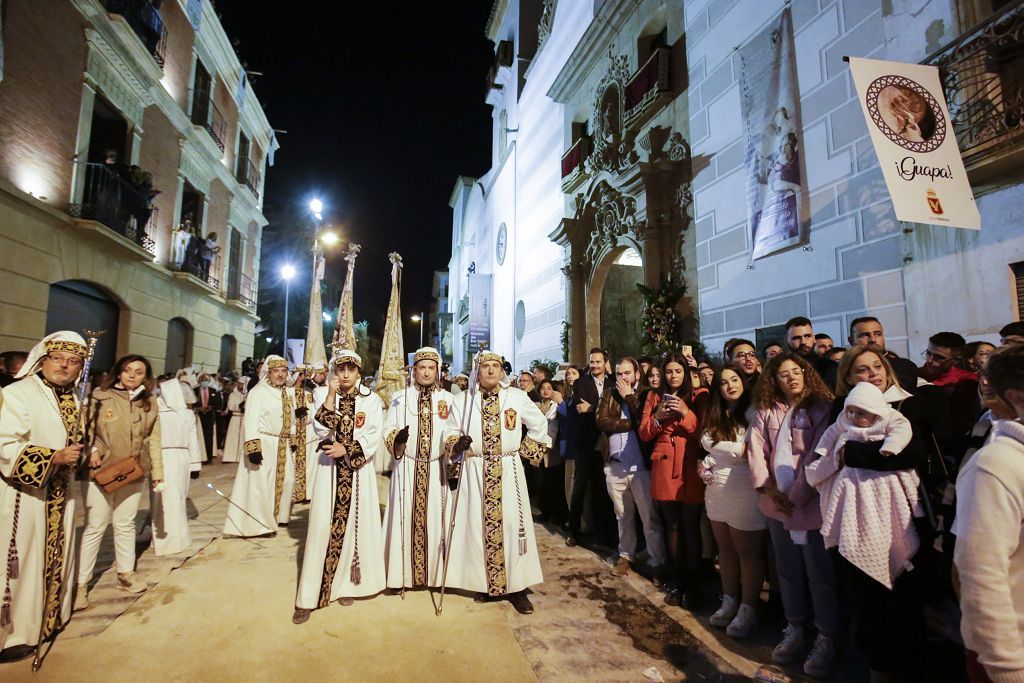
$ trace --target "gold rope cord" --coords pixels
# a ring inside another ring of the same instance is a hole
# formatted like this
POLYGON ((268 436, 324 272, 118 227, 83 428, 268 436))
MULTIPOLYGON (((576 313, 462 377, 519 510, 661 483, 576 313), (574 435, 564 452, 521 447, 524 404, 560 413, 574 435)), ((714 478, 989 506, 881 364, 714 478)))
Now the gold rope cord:
MULTIPOLYGON (((295 459, 295 480, 292 499, 295 503, 307 499, 306 484, 306 471, 307 461, 306 456, 307 444, 306 440, 308 419, 308 415, 303 417, 296 417, 296 431, 295 442, 296 446, 295 459)), ((297 398, 297 407, 308 407, 309 399, 308 394, 304 389, 300 389, 301 400, 297 398)))

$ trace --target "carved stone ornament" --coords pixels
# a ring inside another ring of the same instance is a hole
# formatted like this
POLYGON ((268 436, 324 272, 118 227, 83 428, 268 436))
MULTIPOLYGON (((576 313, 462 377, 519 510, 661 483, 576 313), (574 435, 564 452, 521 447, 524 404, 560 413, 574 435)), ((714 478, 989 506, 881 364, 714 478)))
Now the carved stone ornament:
POLYGON ((538 45, 537 47, 538 53, 550 35, 552 29, 557 0, 544 0, 543 5, 542 14, 538 26, 538 45))
POLYGON ((667 151, 667 157, 672 161, 689 161, 691 157, 691 150, 688 142, 679 131, 672 133, 669 139, 667 151))
POLYGON ((595 98, 593 107, 594 117, 593 149, 585 164, 586 171, 591 174, 603 171, 620 172, 638 161, 639 157, 634 148, 634 137, 623 130, 624 90, 630 76, 628 60, 626 55, 610 56, 609 68, 595 89, 595 98))
POLYGON ((629 234, 638 237, 644 226, 636 217, 637 208, 635 198, 624 195, 606 183, 601 183, 594 194, 591 204, 594 208, 594 228, 584 255, 584 260, 591 264, 595 263, 600 253, 606 248, 614 247, 620 237, 629 234))

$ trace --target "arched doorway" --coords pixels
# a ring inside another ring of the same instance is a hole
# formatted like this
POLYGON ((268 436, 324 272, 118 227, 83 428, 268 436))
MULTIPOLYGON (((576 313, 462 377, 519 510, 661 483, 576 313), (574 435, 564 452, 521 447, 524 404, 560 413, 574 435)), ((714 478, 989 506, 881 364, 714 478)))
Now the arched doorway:
POLYGON ((218 369, 221 374, 225 374, 235 370, 235 366, 237 342, 234 336, 226 334, 221 337, 219 364, 218 369))
POLYGON ((601 292, 600 311, 600 345, 607 350, 613 361, 627 355, 635 356, 641 353, 643 341, 640 319, 645 302, 637 284, 643 284, 644 278, 642 259, 638 251, 632 247, 622 248, 607 267, 601 292))
POLYGON ((167 340, 165 354, 165 373, 173 373, 180 369, 190 366, 192 358, 193 329, 191 324, 183 318, 177 317, 168 321, 167 340))
POLYGON ((95 285, 81 280, 64 280, 50 285, 46 323, 46 334, 64 330, 71 330, 84 335, 85 330, 105 332, 97 344, 92 364, 92 373, 99 373, 113 368, 116 358, 119 335, 120 306, 108 293, 95 285))

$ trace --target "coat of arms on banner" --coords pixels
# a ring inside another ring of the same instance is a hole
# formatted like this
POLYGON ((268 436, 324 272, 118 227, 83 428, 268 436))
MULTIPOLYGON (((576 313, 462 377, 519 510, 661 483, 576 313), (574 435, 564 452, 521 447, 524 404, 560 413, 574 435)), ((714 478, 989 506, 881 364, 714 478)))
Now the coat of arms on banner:
POLYGON ((361 428, 365 425, 366 416, 364 412, 358 412, 355 417, 355 428, 361 428))
POLYGON ((447 403, 443 399, 438 402, 438 414, 441 419, 447 419, 449 414, 449 409, 447 403))
POLYGON ((512 430, 516 428, 517 420, 517 413, 514 409, 510 408, 504 411, 504 425, 505 429, 512 430))

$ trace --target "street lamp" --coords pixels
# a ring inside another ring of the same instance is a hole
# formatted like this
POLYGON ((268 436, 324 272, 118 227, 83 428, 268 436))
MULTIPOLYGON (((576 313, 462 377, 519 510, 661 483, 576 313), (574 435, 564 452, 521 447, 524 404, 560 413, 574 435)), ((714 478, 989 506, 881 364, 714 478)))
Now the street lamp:
POLYGON ((422 313, 418 314, 411 315, 410 321, 418 323, 419 327, 419 348, 423 348, 423 314, 422 313))
POLYGON ((327 246, 331 246, 338 243, 340 239, 337 234, 328 231, 320 234, 318 240, 327 246))
POLYGON ((311 211, 318 221, 322 221, 323 202, 319 198, 315 198, 310 201, 309 206, 311 211))
POLYGON ((296 274, 295 268, 291 264, 287 264, 281 267, 280 275, 285 282, 286 295, 285 297, 284 320, 284 325, 283 356, 287 357, 288 323, 288 312, 290 288, 290 281, 296 274))

